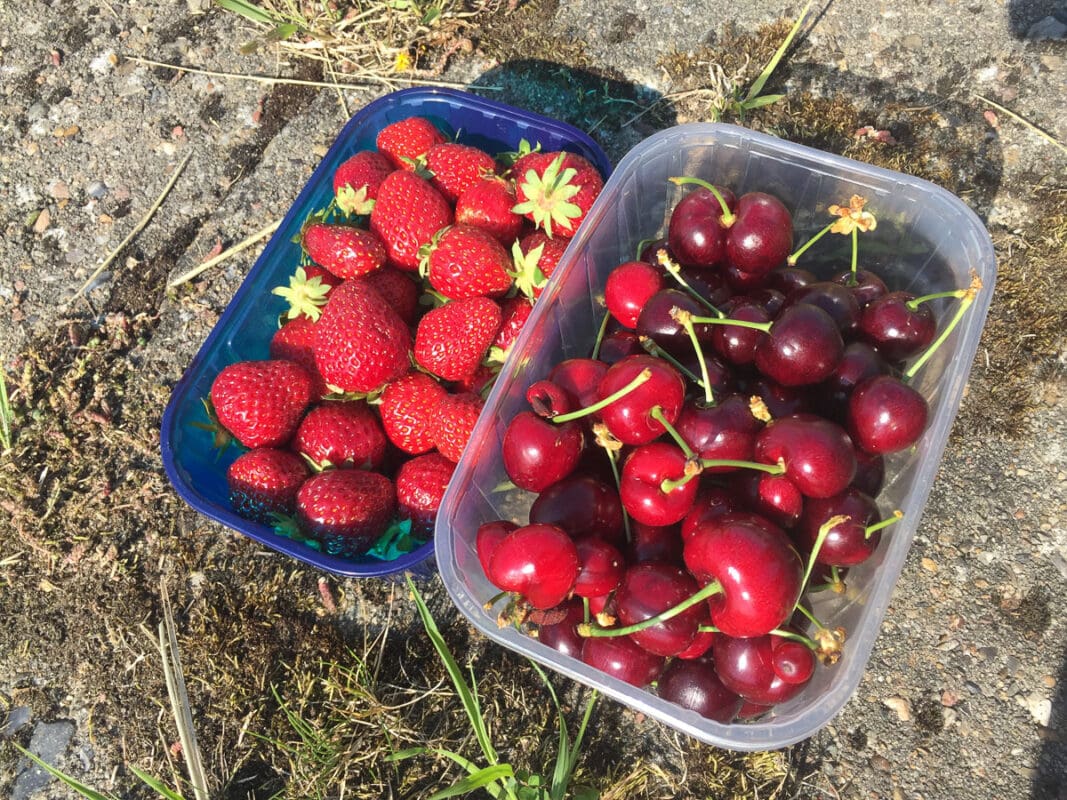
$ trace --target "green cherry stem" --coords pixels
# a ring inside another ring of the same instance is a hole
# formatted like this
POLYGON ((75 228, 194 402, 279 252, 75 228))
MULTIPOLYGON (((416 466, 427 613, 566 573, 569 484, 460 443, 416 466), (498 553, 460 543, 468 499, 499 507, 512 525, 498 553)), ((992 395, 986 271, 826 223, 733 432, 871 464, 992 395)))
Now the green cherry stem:
POLYGON ((720 219, 722 226, 728 228, 732 226, 736 218, 729 208, 722 195, 718 189, 708 182, 698 178, 682 176, 683 177, 671 177, 667 180, 677 185, 696 185, 706 189, 711 192, 718 202, 722 210, 722 215, 720 219))
MULTIPOLYGON (((801 585, 801 596, 808 583, 820 551, 824 543, 832 528, 850 519, 848 515, 836 515, 828 520, 820 527, 807 562, 805 571, 801 585)), ((800 606, 799 596, 795 608, 800 606)))
POLYGON ((743 320, 739 320, 724 318, 690 316, 691 323, 698 324, 708 324, 731 325, 759 330, 769 334, 773 322, 768 322, 763 323, 743 320))
POLYGON ((583 624, 589 624, 591 618, 590 611, 590 602, 588 597, 582 596, 583 614, 583 624))
POLYGON ((671 317, 684 327, 693 346, 700 367, 705 396, 705 402, 709 407, 715 404, 712 386, 703 352, 694 327, 692 314, 674 306, 670 312, 671 317))
POLYGON ((665 249, 660 249, 656 255, 658 263, 665 269, 665 271, 695 299, 711 312, 720 318, 724 318, 726 315, 692 287, 682 276, 680 272, 680 265, 671 259, 665 249))
POLYGON ((857 279, 858 257, 858 227, 853 227, 851 233, 851 242, 852 246, 849 285, 856 286, 858 282, 857 279))
POLYGON ((872 534, 878 531, 896 523, 903 519, 904 515, 900 509, 894 511, 890 517, 877 523, 868 526, 865 530, 865 539, 869 539, 872 534))
POLYGON ((690 608, 723 591, 721 584, 717 581, 713 581, 676 605, 652 617, 627 626, 616 628, 604 628, 597 625, 587 624, 580 624, 577 629, 580 636, 587 637, 617 637, 639 632, 660 623, 665 622, 683 613, 690 608))
POLYGON ((820 239, 827 234, 836 222, 836 220, 829 224, 817 233, 795 252, 787 257, 787 265, 791 267, 796 265, 798 258, 820 239))
POLYGON ((657 405, 650 410, 650 416, 662 425, 667 432, 684 453, 687 459, 693 459, 695 454, 690 446, 665 416, 661 406, 657 405))
POLYGON ((969 291, 967 288, 960 290, 953 290, 929 294, 915 298, 907 302, 906 305, 910 310, 917 310, 918 306, 926 302, 938 299, 947 298, 964 299, 969 291))
POLYGON ((681 478, 675 479, 666 479, 660 484, 660 488, 665 494, 684 485, 704 469, 715 467, 728 467, 754 469, 774 475, 779 475, 785 472, 784 463, 772 464, 726 459, 698 459, 689 462, 691 466, 687 466, 685 474, 681 478))
POLYGON ((591 405, 571 412, 553 417, 552 421, 559 424, 593 414, 630 393, 651 379, 653 373, 647 367, 626 385, 610 395, 591 405))
MULTIPOLYGON (((610 448, 605 448, 611 469, 615 482, 617 491, 621 491, 621 479, 618 466, 618 450, 610 448)), ((632 535, 629 515, 624 507, 622 511, 623 525, 626 542, 629 543, 632 541, 632 535)))
POLYGON ((605 335, 610 318, 610 314, 605 313, 600 325, 591 355, 591 359, 596 360, 599 358, 599 354, 603 339, 605 335))
POLYGON ((488 611, 490 609, 498 602, 511 594, 509 591, 501 591, 484 603, 483 608, 488 611))
POLYGON ((813 640, 801 634, 779 628, 770 631, 768 635, 772 635, 802 643, 814 652, 819 650, 818 644, 813 640))
POLYGON ((950 335, 973 303, 982 287, 982 283, 977 273, 972 273, 972 280, 971 285, 963 294, 960 305, 955 314, 943 331, 927 349, 904 373, 904 380, 910 380, 915 375, 950 335))
POLYGON ((654 340, 646 336, 641 336, 639 339, 642 348, 651 355, 664 359, 670 363, 687 377, 694 383, 703 387, 704 385, 700 378, 665 350, 656 344, 654 340))
POLYGON ((721 633, 720 629, 714 626, 710 625, 701 625, 697 627, 698 632, 707 633, 721 633))
POLYGON ((819 629, 825 629, 826 627, 812 612, 803 605, 798 602, 795 609, 808 619, 814 625, 819 629))

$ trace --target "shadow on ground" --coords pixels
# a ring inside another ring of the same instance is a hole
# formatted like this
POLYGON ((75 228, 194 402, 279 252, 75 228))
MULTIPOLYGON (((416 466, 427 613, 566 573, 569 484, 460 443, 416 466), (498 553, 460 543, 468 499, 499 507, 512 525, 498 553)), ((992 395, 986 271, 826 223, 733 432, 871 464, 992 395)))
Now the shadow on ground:
POLYGON ((1043 730, 1046 737, 1040 751, 1032 788, 1032 800, 1064 800, 1067 796, 1067 651, 1065 651, 1057 681, 1057 692, 1052 701, 1051 714, 1048 724, 1043 730))

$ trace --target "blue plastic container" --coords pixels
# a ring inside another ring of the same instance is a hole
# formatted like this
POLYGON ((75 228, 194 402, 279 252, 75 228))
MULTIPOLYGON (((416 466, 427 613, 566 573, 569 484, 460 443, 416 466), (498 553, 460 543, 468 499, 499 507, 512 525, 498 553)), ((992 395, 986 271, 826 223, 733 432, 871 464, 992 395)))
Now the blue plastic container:
POLYGON ((243 360, 268 358, 269 341, 286 303, 269 292, 273 287, 286 284, 299 262, 300 246, 292 242, 309 212, 324 207, 332 198, 332 176, 338 165, 359 150, 374 149, 377 132, 389 124, 411 116, 426 116, 448 136, 495 154, 517 149, 522 138, 547 150, 566 150, 586 156, 607 178, 612 166, 602 149, 585 133, 563 122, 460 91, 438 88, 413 88, 393 93, 372 101, 347 123, 305 186, 176 386, 162 418, 161 453, 167 475, 181 497, 196 510, 274 550, 336 575, 358 577, 383 577, 407 571, 428 573, 434 568, 432 541, 389 562, 369 557, 356 562, 325 554, 305 544, 279 536, 268 527, 239 517, 229 504, 226 471, 241 449, 231 446, 220 458, 213 448, 210 434, 193 425, 206 419, 201 399, 208 396, 214 376, 226 365, 243 360))

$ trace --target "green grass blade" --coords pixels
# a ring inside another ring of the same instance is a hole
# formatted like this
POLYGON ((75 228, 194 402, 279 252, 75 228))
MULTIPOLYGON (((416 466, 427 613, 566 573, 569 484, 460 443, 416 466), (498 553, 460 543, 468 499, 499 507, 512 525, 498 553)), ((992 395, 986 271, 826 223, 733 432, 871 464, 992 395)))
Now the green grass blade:
POLYGON ((254 22, 266 24, 275 24, 281 21, 268 12, 254 4, 243 0, 216 0, 217 4, 224 9, 238 14, 254 22))
POLYGON ((13 417, 13 412, 11 408, 6 385, 6 376, 1 366, 0 369, 0 447, 4 451, 11 449, 12 433, 11 428, 13 417))
POLYGON ((742 109, 747 110, 752 110, 770 105, 784 98, 786 94, 778 94, 774 95, 767 95, 755 97, 749 100, 745 100, 740 104, 742 109))
POLYGON ((88 800, 118 800, 113 796, 103 794, 81 783, 14 742, 10 742, 16 749, 51 775, 88 800))
POLYGON ((804 22, 813 0, 809 0, 798 17, 788 35, 751 86, 743 102, 744 105, 759 96, 763 88, 773 73, 804 22))
POLYGON ((430 748, 424 747, 413 747, 394 752, 386 757, 385 761, 399 761, 419 755, 423 755, 431 752, 430 748))
POLYGON ((183 796, 163 784, 160 780, 131 764, 129 768, 140 780, 167 800, 186 800, 183 796))
POLYGON ((499 764, 481 769, 456 783, 449 788, 436 792, 427 799, 430 800, 442 800, 466 794, 480 788, 489 789, 490 785, 498 782, 504 779, 513 777, 512 767, 508 764, 499 764))

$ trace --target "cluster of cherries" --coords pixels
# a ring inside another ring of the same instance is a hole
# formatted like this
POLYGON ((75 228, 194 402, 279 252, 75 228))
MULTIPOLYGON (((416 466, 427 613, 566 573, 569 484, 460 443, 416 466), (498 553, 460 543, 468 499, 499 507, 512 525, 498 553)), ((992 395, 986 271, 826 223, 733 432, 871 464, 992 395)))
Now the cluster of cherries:
POLYGON ((736 195, 695 178, 671 178, 678 185, 695 185, 672 210, 666 237, 638 245, 638 259, 618 265, 607 277, 603 296, 608 311, 591 357, 566 359, 526 390, 529 407, 511 419, 502 443, 504 466, 514 486, 536 494, 525 526, 503 518, 483 524, 476 533, 477 556, 489 581, 503 591, 488 606, 508 598, 500 622, 524 626, 543 643, 637 687, 653 686, 659 695, 718 722, 755 718, 797 694, 812 677, 817 662, 836 663, 846 632, 824 626, 806 604, 810 593, 844 590, 844 571, 870 558, 885 528, 901 518, 899 510, 883 518, 875 500, 885 478, 884 456, 913 447, 927 426, 928 402, 909 382, 962 317, 981 285, 922 297, 890 290, 877 274, 857 267, 857 234, 877 225, 861 197, 828 209, 835 220, 794 253, 792 215, 778 199, 762 192, 736 195), (798 257, 827 232, 852 236, 852 265, 825 281, 795 265, 798 257), (940 332, 928 301, 940 297, 958 298, 958 311, 940 332))

